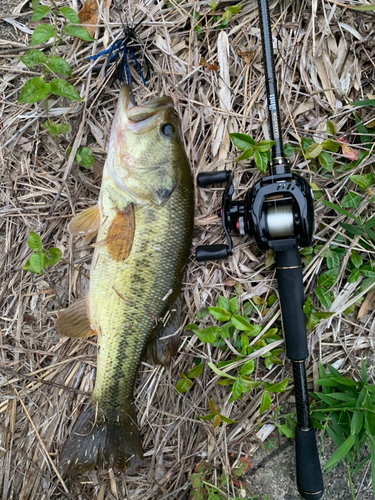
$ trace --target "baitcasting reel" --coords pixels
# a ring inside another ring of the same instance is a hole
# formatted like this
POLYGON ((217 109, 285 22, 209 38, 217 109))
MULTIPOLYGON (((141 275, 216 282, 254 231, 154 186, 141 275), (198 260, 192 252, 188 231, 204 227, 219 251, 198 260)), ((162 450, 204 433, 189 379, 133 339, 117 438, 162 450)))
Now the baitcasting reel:
POLYGON ((229 233, 236 232, 241 236, 247 234, 255 238, 259 250, 264 251, 271 249, 277 252, 284 252, 297 247, 309 247, 312 239, 314 220, 313 195, 310 187, 307 181, 295 173, 290 173, 288 168, 283 168, 284 172, 269 175, 259 180, 247 194, 244 201, 232 201, 234 189, 232 182, 232 175, 230 171, 223 171, 215 173, 198 173, 197 182, 200 187, 206 187, 214 184, 226 182, 222 203, 222 207, 218 214, 222 219, 223 228, 228 241, 228 245, 207 245, 197 247, 196 252, 197 261, 217 260, 223 259, 233 254, 233 244, 229 233))

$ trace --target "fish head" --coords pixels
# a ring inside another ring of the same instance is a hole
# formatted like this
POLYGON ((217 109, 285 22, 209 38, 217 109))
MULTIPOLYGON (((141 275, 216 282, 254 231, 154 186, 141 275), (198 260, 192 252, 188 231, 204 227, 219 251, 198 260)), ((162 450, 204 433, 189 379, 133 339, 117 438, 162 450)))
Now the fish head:
POLYGON ((166 96, 157 98, 140 105, 134 105, 128 87, 124 86, 121 91, 112 129, 108 157, 108 168, 112 181, 121 189, 127 192, 134 202, 142 204, 150 202, 161 206, 169 198, 181 178, 186 175, 186 169, 190 173, 190 169, 182 141, 178 116, 171 98, 166 96))

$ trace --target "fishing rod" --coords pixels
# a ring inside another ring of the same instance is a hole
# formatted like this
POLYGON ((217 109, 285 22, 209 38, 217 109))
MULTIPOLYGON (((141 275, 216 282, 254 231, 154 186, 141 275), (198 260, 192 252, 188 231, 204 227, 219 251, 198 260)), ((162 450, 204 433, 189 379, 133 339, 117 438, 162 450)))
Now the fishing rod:
POLYGON ((275 252, 277 278, 287 356, 292 361, 295 392, 297 423, 295 438, 296 448, 296 466, 297 486, 302 499, 318 500, 323 496, 324 488, 315 434, 310 420, 305 362, 309 355, 307 340, 305 317, 303 310, 304 296, 301 260, 298 248, 312 245, 314 219, 313 194, 307 181, 298 175, 290 171, 290 165, 284 154, 272 39, 268 0, 258 0, 266 87, 268 103, 270 136, 275 143, 272 148, 269 174, 256 183, 248 192, 244 201, 232 201, 234 191, 231 171, 198 174, 197 182, 200 187, 226 182, 220 214, 228 245, 209 245, 197 247, 196 256, 198 261, 216 260, 223 259, 233 254, 233 244, 229 233, 235 231, 241 235, 247 234, 255 238, 258 247, 262 252, 271 249, 275 252))

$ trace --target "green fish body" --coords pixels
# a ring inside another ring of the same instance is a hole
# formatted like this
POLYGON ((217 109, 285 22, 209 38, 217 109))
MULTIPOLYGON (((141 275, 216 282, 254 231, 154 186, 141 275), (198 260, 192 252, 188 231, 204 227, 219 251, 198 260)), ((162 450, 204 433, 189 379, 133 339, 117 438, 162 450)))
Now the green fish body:
POLYGON ((90 287, 88 296, 61 313, 56 322, 57 329, 63 334, 75 337, 98 334, 97 376, 91 402, 80 414, 61 455, 62 469, 69 473, 89 471, 95 467, 134 470, 140 463, 142 455, 141 440, 132 404, 134 385, 140 363, 148 346, 156 359, 163 363, 167 359, 157 351, 156 341, 163 333, 168 312, 177 308, 184 269, 191 242, 193 226, 193 187, 189 163, 182 144, 177 116, 171 98, 163 97, 139 106, 131 105, 128 89, 124 87, 121 93, 112 128, 108 155, 104 170, 98 205, 73 219, 69 230, 74 234, 98 233, 90 273, 90 287))

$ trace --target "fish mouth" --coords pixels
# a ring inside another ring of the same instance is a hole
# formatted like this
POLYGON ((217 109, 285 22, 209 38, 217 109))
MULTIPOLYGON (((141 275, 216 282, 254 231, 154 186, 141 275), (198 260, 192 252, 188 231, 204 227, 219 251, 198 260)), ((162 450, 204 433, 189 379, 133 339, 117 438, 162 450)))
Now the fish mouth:
POLYGON ((156 98, 140 105, 134 105, 133 98, 129 86, 123 86, 120 93, 120 100, 122 108, 129 121, 137 123, 142 122, 154 116, 167 108, 174 108, 174 104, 171 97, 165 96, 156 98))

